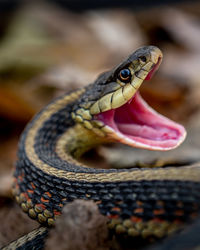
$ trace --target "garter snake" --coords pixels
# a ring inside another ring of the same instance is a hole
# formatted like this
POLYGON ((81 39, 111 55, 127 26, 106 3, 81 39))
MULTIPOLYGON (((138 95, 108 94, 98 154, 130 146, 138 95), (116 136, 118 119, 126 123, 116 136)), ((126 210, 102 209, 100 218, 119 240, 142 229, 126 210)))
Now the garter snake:
MULTIPOLYGON (((78 161, 79 157, 85 152, 98 144, 110 142, 120 142, 131 146, 153 150, 167 150, 175 148, 184 140, 186 133, 183 127, 159 114, 148 106, 139 94, 138 89, 144 80, 149 80, 162 61, 162 53, 156 46, 147 46, 138 49, 120 64, 113 69, 100 75, 95 82, 83 88, 63 95, 52 102, 33 118, 26 128, 21 137, 19 145, 18 158, 14 177, 13 193, 22 210, 45 226, 53 226, 56 218, 61 214, 63 206, 76 199, 93 200, 98 206, 101 213, 109 218, 108 227, 117 234, 128 235, 132 237, 146 239, 150 237, 161 238, 175 231, 184 223, 196 216, 199 210, 200 202, 200 166, 167 167, 161 168, 101 169, 88 167, 78 161)), ((29 237, 31 241, 45 232, 44 228, 29 237)), ((18 241, 18 245, 28 244, 24 238, 18 241)))

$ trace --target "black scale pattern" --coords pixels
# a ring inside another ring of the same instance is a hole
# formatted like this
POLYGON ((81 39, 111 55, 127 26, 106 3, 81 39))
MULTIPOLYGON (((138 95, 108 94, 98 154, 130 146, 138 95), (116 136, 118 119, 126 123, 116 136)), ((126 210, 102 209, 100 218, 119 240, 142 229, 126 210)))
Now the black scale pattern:
POLYGON ((114 183, 92 183, 69 181, 63 179, 59 179, 43 173, 30 164, 21 166, 21 169, 17 168, 15 175, 16 177, 24 172, 25 173, 25 177, 22 181, 18 180, 21 192, 25 192, 30 186, 27 176, 31 176, 32 181, 36 188, 33 194, 28 194, 34 204, 41 203, 41 196, 46 198, 44 194, 47 190, 52 195, 50 203, 43 203, 47 208, 48 210, 53 212, 54 209, 61 211, 60 203, 65 204, 76 199, 81 199, 99 201, 102 202, 98 205, 101 213, 108 216, 118 214, 123 219, 129 218, 133 215, 143 219, 144 222, 155 218, 153 211, 159 209, 164 209, 166 212, 155 217, 169 221, 177 220, 176 210, 180 209, 178 204, 182 202, 181 210, 183 210, 183 214, 179 218, 184 221, 187 221, 192 213, 198 211, 200 207, 200 183, 185 181, 144 181, 138 182, 134 181, 114 183), (143 208, 142 213, 135 212, 133 211, 138 208, 143 208), (111 211, 115 207, 120 208, 120 211, 111 211), (162 201, 163 205, 158 204, 158 201, 162 201), (40 177, 41 173, 43 175, 42 182, 40 177), (63 198, 67 198, 67 200, 63 202, 63 198), (139 200, 141 204, 137 204, 139 200))
MULTIPOLYGON (((185 181, 133 181, 113 183, 114 182, 100 183, 91 183, 75 181, 70 181, 63 179, 59 179, 44 173, 32 164, 27 157, 24 148, 24 142, 27 132, 32 125, 33 121, 27 128, 22 136, 19 148, 19 160, 16 167, 15 177, 24 174, 22 181, 18 179, 21 192, 27 192, 27 189, 31 189, 30 180, 36 187, 33 194, 28 194, 34 204, 41 203, 41 197, 47 198, 44 193, 48 191, 52 194, 51 202, 43 203, 49 211, 56 210, 60 212, 61 208, 58 204, 65 204, 76 199, 89 199, 102 202, 98 205, 102 214, 107 215, 117 214, 124 219, 129 218, 133 215, 142 218, 145 222, 155 217, 154 210, 159 209, 164 209, 165 213, 155 216, 169 221, 174 221, 177 217, 175 211, 180 208, 178 204, 182 203, 182 207, 183 215, 180 215, 180 219, 185 221, 189 219, 191 214, 199 210, 200 204, 200 183, 185 181), (143 212, 133 212, 138 208, 142 208, 143 212), (119 207, 118 211, 113 210, 114 207, 119 207), (162 205, 158 204, 158 201, 162 201, 162 205)), ((87 168, 83 168, 69 164, 59 159, 54 150, 54 146, 57 139, 68 127, 74 124, 68 112, 72 109, 73 103, 52 116, 44 125, 40 130, 35 141, 35 149, 40 159, 52 166, 55 166, 60 169, 65 169, 69 171, 82 172, 93 172, 97 173, 106 171, 108 172, 119 171, 114 169, 106 170, 87 168)))

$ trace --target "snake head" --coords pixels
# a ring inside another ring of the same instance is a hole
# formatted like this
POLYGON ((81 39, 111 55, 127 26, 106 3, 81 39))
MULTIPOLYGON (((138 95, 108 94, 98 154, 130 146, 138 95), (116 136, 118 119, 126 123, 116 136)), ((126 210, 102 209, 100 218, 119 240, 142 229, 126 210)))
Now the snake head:
POLYGON ((76 121, 82 123, 86 128, 91 130, 99 136, 106 136, 115 141, 121 142, 135 147, 144 148, 151 150, 168 150, 176 147, 184 140, 186 133, 184 127, 159 114, 151 108, 146 103, 139 94, 138 90, 143 82, 143 81, 151 79, 152 75, 159 67, 163 57, 160 49, 154 46, 146 46, 141 48, 140 48, 133 53, 119 65, 113 69, 100 75, 95 82, 87 87, 85 92, 81 97, 75 106, 72 116, 76 121))

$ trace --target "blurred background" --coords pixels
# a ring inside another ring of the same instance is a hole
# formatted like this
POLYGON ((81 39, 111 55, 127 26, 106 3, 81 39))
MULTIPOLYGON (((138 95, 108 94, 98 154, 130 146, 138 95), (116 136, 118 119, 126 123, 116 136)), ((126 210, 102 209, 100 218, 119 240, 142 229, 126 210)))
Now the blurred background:
POLYGON ((199 128, 200 122, 200 7, 199 1, 128 1, 111 1, 74 0, 58 1, 52 0, 34 1, 0 0, 0 7, 0 161, 0 219, 1 223, 0 236, 0 247, 12 240, 38 226, 37 222, 33 221, 21 212, 12 200, 11 189, 13 167, 16 160, 17 143, 23 129, 32 116, 53 98, 65 92, 88 84, 95 80, 98 74, 113 67, 137 48, 144 45, 156 45, 163 51, 164 59, 160 69, 150 82, 146 82, 141 89, 141 93, 144 98, 154 109, 186 126, 188 132, 188 136, 184 144, 177 149, 170 152, 160 153, 134 149, 124 146, 101 147, 98 151, 99 157, 106 158, 109 165, 117 167, 131 167, 136 165, 145 166, 157 165, 157 166, 174 164, 178 165, 189 164, 200 160, 199 150, 200 142, 199 128), (124 154, 125 162, 121 159, 119 151, 124 154))

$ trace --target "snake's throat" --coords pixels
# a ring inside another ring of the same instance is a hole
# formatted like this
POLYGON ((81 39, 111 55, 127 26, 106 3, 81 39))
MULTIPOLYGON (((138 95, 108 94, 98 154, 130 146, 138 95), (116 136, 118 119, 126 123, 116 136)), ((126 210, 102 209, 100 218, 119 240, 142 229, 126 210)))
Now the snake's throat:
POLYGON ((137 91, 134 97, 130 101, 118 108, 103 112, 97 115, 96 118, 104 123, 108 127, 113 131, 112 136, 117 140, 123 143, 136 147, 143 148, 151 150, 159 150, 163 151, 172 149, 176 147, 182 143, 186 136, 186 132, 183 126, 165 117, 158 113, 150 107, 148 105, 142 98, 137 91))

